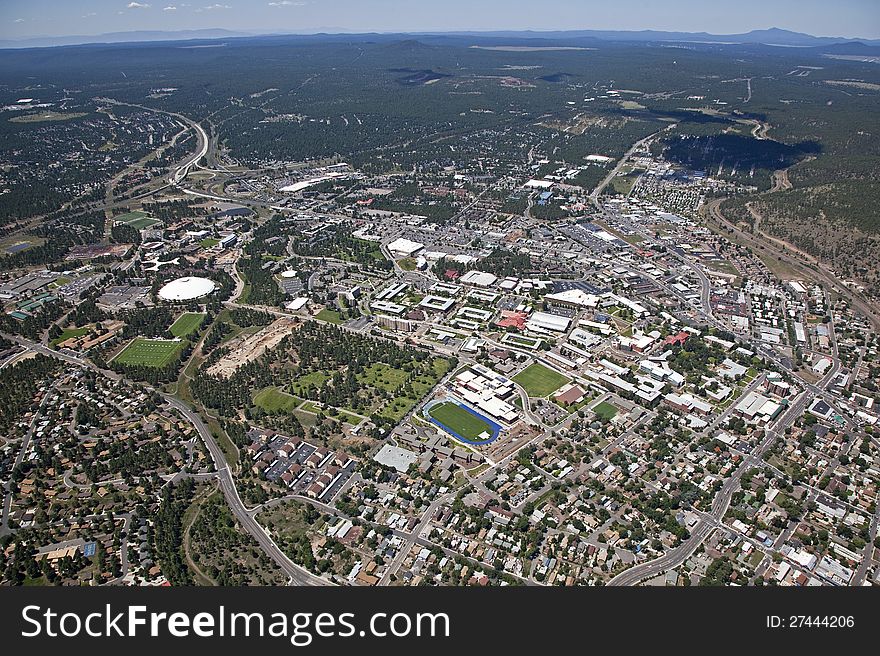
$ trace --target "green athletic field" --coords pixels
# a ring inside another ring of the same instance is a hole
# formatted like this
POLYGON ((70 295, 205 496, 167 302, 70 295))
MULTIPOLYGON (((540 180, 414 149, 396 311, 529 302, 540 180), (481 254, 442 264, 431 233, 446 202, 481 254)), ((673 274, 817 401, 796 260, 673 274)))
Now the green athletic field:
POLYGON ((617 408, 609 403, 603 401, 593 408, 596 415, 609 421, 617 414, 617 408))
POLYGON ((170 328, 170 333, 176 337, 184 337, 197 330, 201 325, 207 315, 203 313, 190 313, 188 312, 183 314, 174 322, 170 328))
POLYGON ((570 381, 564 376, 538 363, 534 363, 513 377, 513 380, 522 386, 530 397, 545 397, 558 389, 570 381))
POLYGON ((467 411, 455 403, 445 402, 434 406, 427 412, 430 416, 462 437, 468 440, 480 440, 482 434, 492 435, 494 429, 485 422, 467 411))
POLYGON ((136 229, 141 230, 152 226, 162 222, 141 211, 134 211, 114 217, 114 220, 119 221, 136 229))
POLYGON ((173 361, 184 342, 180 341, 142 338, 138 337, 133 340, 114 358, 114 362, 124 365, 139 366, 145 366, 161 368, 173 361))

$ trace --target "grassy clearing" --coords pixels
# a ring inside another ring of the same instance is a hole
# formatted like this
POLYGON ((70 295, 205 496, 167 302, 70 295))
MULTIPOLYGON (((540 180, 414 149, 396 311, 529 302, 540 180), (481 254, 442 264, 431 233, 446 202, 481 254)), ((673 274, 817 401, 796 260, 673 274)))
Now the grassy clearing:
POLYGON ((207 315, 204 313, 191 313, 187 312, 178 317, 169 329, 172 335, 176 337, 184 337, 196 331, 201 326, 207 315))
POLYGON ((322 321, 339 325, 343 323, 339 312, 324 308, 317 314, 315 318, 322 321))
POLYGON ((213 247, 219 244, 219 240, 214 238, 205 238, 200 241, 200 246, 203 248, 208 249, 213 247))
POLYGON ((71 120, 87 116, 86 113, 69 112, 64 113, 48 111, 42 113, 22 115, 9 119, 12 123, 27 123, 54 122, 71 120))
POLYGON ((617 413, 617 408, 611 404, 604 401, 592 408, 596 415, 603 419, 610 421, 617 413))
POLYGON ((116 216, 113 220, 118 221, 138 230, 148 228, 161 222, 145 212, 139 211, 134 211, 128 213, 116 216))
POLYGON ((328 407, 322 407, 311 401, 305 401, 299 408, 300 411, 314 414, 315 415, 322 413, 326 416, 338 419, 348 424, 355 425, 361 421, 361 418, 347 411, 328 407))
MULTIPOLYGON (((392 401, 379 411, 379 415, 395 421, 399 421, 431 390, 436 386, 438 382, 449 370, 449 362, 442 358, 436 358, 432 363, 431 369, 414 377, 410 382, 412 393, 406 396, 396 396, 392 401)), ((390 368, 389 371, 399 371, 390 368)))
POLYGON ((534 363, 513 377, 513 380, 523 387, 530 397, 545 397, 571 381, 564 376, 538 363, 534 363))
POLYGON ((56 346, 60 343, 72 338, 81 337, 89 332, 90 328, 86 327, 81 328, 65 328, 60 336, 52 340, 51 345, 56 346))
POLYGON ((297 396, 307 397, 306 391, 310 385, 316 388, 320 388, 327 381, 331 378, 331 374, 321 371, 318 371, 300 376, 293 382, 291 386, 293 394, 297 396))
POLYGON ((268 387, 261 390, 254 395, 253 400, 256 405, 267 412, 271 413, 278 412, 290 412, 299 406, 301 400, 274 387, 268 387))
POLYGON ((380 388, 388 392, 392 392, 399 388, 406 380, 408 376, 407 372, 390 366, 383 363, 375 363, 366 368, 362 373, 358 375, 358 380, 370 386, 380 388))

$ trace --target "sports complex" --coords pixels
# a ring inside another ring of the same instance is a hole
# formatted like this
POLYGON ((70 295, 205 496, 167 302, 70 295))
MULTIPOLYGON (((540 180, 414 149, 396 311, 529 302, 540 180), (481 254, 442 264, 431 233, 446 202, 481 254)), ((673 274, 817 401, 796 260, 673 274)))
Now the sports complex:
POLYGON ((430 402, 423 408, 423 415, 432 423, 461 442, 474 445, 484 445, 492 443, 499 437, 502 427, 497 423, 451 396, 430 402))
POLYGON ((159 290, 158 295, 162 300, 171 301, 183 301, 195 299, 209 294, 215 290, 215 282, 207 278, 193 276, 179 278, 168 283, 159 290))

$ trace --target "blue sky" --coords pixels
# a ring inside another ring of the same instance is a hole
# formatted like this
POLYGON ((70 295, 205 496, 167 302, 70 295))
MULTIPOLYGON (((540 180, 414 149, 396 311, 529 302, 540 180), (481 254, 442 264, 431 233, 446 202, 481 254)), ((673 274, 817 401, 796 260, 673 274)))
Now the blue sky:
POLYGON ((177 2, 173 0, 0 0, 0 38, 11 39, 32 36, 90 35, 116 31, 215 28, 260 32, 367 31, 425 31, 522 29, 544 30, 557 29, 648 29, 737 33, 774 26, 821 36, 880 38, 880 0, 739 0, 735 2, 710 0, 233 0, 177 2))

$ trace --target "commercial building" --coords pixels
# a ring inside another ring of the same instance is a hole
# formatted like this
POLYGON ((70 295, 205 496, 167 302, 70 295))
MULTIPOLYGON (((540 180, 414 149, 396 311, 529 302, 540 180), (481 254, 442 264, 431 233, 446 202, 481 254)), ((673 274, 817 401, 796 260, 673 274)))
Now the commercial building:
POLYGON ((458 281, 464 284, 468 284, 480 287, 488 287, 492 285, 497 281, 497 277, 490 273, 487 273, 475 270, 472 270, 465 273, 458 281))
POLYGON ((556 332, 565 332, 568 328, 571 322, 570 318, 543 312, 535 312, 526 320, 526 327, 537 332, 551 331, 556 332))
POLYGON ((409 257, 419 252, 424 248, 423 244, 404 238, 398 238, 388 244, 387 248, 392 255, 398 257, 409 257))

